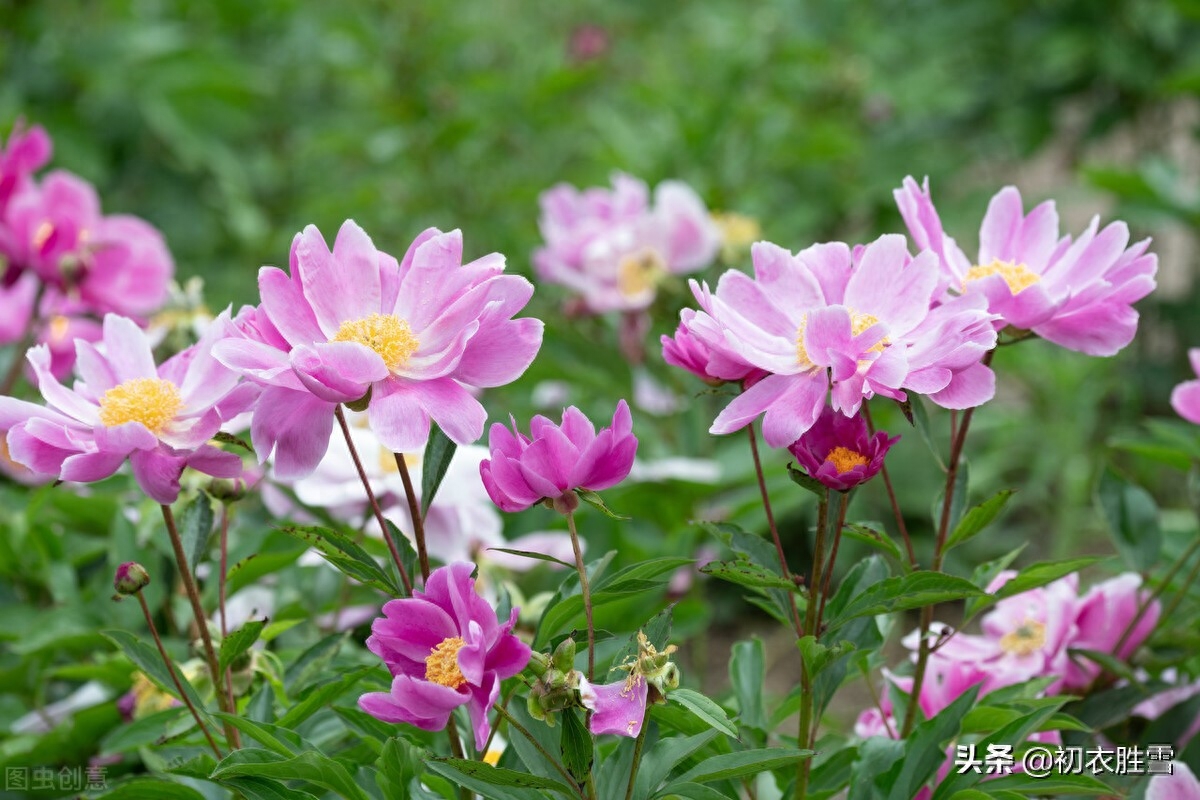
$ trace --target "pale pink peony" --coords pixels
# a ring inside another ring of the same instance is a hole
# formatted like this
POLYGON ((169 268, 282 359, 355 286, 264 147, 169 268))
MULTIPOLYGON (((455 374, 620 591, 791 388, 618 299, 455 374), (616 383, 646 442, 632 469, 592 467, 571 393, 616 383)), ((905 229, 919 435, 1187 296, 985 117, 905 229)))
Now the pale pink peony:
POLYGON ((692 281, 692 288, 701 309, 690 322, 691 333, 731 363, 745 363, 771 374, 749 387, 722 411, 709 430, 716 435, 735 432, 763 414, 763 436, 771 447, 787 447, 814 425, 830 395, 834 409, 845 415, 856 414, 863 400, 878 395, 903 401, 909 391, 926 394, 942 407, 961 409, 984 403, 994 395, 994 374, 980 359, 995 345, 996 335, 981 297, 966 296, 934 306, 938 277, 937 258, 927 251, 912 259, 902 236, 890 235, 853 251, 843 243, 818 244, 796 254, 764 241, 753 246, 754 279, 732 269, 722 276, 715 292, 692 281))
POLYGON ((592 188, 582 191, 563 183, 541 194, 540 228, 546 244, 534 252, 533 261, 541 279, 560 284, 576 292, 590 312, 631 311, 647 308, 655 298, 658 284, 668 275, 691 273, 711 264, 721 244, 721 235, 699 197, 684 183, 666 180, 656 188, 652 207, 645 182, 618 172, 613 178, 613 189, 592 188))
POLYGON ((326 449, 337 403, 368 402, 369 425, 385 447, 394 452, 412 452, 423 446, 429 434, 431 417, 456 444, 470 444, 482 435, 487 413, 466 387, 492 387, 509 383, 524 372, 541 346, 542 321, 511 318, 527 304, 534 287, 522 277, 504 274, 504 258, 496 253, 462 265, 462 234, 428 229, 417 237, 401 262, 376 249, 367 234, 350 220, 342 225, 332 251, 314 226, 308 227, 292 241, 289 273, 268 266, 260 270, 261 307, 239 315, 241 335, 218 343, 215 352, 220 361, 266 387, 255 411, 251 434, 261 460, 275 452, 277 475, 298 478, 315 469, 326 449))
POLYGON ((993 197, 981 225, 979 255, 973 263, 943 231, 926 182, 920 187, 911 176, 893 193, 916 245, 937 253, 941 268, 939 285, 944 293, 986 296, 989 310, 1000 316, 995 325, 1030 331, 1065 348, 1092 355, 1111 356, 1127 345, 1136 333, 1138 315, 1131 305, 1154 290, 1157 256, 1147 253, 1148 239, 1127 247, 1130 234, 1125 222, 1115 222, 1099 230, 1097 216, 1079 238, 1059 237, 1059 221, 1053 200, 1044 202, 1025 214, 1019 190, 1007 186, 993 197))
MULTIPOLYGON (((611 426, 597 433, 591 421, 575 407, 564 409, 561 426, 540 415, 534 416, 530 426, 531 436, 522 435, 512 420, 512 431, 497 422, 492 426, 489 436, 490 459, 481 462, 480 471, 485 488, 495 504, 503 510, 511 512, 523 510, 544 499, 553 501, 565 498, 577 489, 599 491, 615 485, 629 475, 636 454, 638 442, 632 431, 632 422, 628 405, 621 399, 614 413, 611 426)), ((573 507, 573 495, 566 501, 568 509, 573 507)))
POLYGON ((765 376, 765 372, 739 360, 732 359, 725 353, 709 346, 692 332, 691 328, 696 314, 695 309, 683 309, 680 313, 681 320, 673 338, 662 334, 661 340, 664 362, 686 370, 712 385, 720 385, 729 381, 753 383, 765 376))
POLYGON ((1181 761, 1174 761, 1171 773, 1166 775, 1156 775, 1150 779, 1144 796, 1145 800, 1200 800, 1200 782, 1187 764, 1181 761))
MULTIPOLYGON (((1181 383, 1173 389, 1170 400, 1173 409, 1182 417, 1190 422, 1200 425, 1200 378, 1181 383)), ((1192 369, 1200 377, 1200 348, 1192 348, 1188 353, 1192 369)))
MULTIPOLYGON (((1075 623, 1077 631, 1070 643, 1070 647, 1107 653, 1126 661, 1149 636, 1157 623, 1161 612, 1161 604, 1156 600, 1149 603, 1145 613, 1137 617, 1141 604, 1150 598, 1150 591, 1141 588, 1142 578, 1135 573, 1126 573, 1117 577, 1093 586, 1080 601, 1075 623), (1136 617, 1137 623, 1118 651, 1117 646, 1136 617)), ((1084 656, 1069 662, 1068 676, 1064 688, 1068 691, 1086 688, 1100 673, 1100 667, 1084 656)))
POLYGON ((45 407, 8 397, 0 397, 0 429, 8 429, 8 448, 13 459, 37 473, 72 482, 93 482, 109 477, 128 459, 140 487, 158 503, 173 503, 180 491, 180 475, 186 466, 216 477, 238 477, 242 472, 241 458, 208 445, 223 421, 241 410, 235 386, 239 377, 218 363, 211 354, 214 341, 228 334, 231 323, 223 313, 197 344, 156 367, 146 334, 132 320, 108 314, 99 346, 78 341, 76 370, 80 379, 71 389, 64 386, 50 373, 50 349, 44 344, 31 349, 28 356, 40 390, 48 403, 45 407))
POLYGON ((404 722, 428 731, 443 729, 455 708, 466 704, 474 731, 476 748, 482 750, 490 732, 488 711, 500 696, 500 682, 521 672, 531 658, 531 649, 511 632, 520 609, 514 608, 508 620, 501 625, 493 608, 475 592, 471 563, 457 563, 432 571, 423 591, 417 590, 411 598, 391 600, 382 607, 384 616, 375 620, 366 646, 383 660, 394 678, 389 692, 365 693, 358 701, 364 711, 386 722, 404 722))
POLYGON ((34 271, 47 284, 69 293, 96 315, 111 312, 143 319, 158 309, 167 298, 169 282, 174 272, 174 263, 160 233, 145 221, 129 215, 103 216, 95 189, 82 179, 62 170, 49 173, 39 185, 28 185, 12 197, 3 219, 10 238, 8 255, 14 265, 34 271))
MULTIPOLYGON (((19 120, 11 132, 7 143, 0 151, 0 223, 4 218, 6 209, 13 195, 28 188, 32 182, 32 175, 50 161, 53 144, 44 129, 37 125, 27 129, 19 120)), ((0 225, 0 254, 7 254, 3 225, 0 225)))

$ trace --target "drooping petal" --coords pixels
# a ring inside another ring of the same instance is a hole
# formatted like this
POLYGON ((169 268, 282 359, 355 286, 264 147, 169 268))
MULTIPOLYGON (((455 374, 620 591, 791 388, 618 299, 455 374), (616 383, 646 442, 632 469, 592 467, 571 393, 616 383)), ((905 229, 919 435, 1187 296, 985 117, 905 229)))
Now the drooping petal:
POLYGON ((252 442, 261 464, 274 453, 274 473, 280 480, 289 480, 307 476, 313 472, 329 447, 336 405, 322 400, 304 391, 269 386, 263 391, 252 419, 251 430, 252 442))
POLYGON ((156 502, 167 505, 175 502, 180 492, 180 478, 186 463, 186 457, 170 452, 167 448, 159 448, 152 450, 136 450, 129 456, 135 478, 145 493, 156 502))

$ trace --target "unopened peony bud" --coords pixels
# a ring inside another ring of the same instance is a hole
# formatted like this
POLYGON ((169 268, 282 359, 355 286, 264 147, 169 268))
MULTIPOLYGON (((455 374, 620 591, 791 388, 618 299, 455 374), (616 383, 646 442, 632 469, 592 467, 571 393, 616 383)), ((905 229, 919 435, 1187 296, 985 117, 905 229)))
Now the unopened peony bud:
POLYGON ((117 568, 114 580, 114 587, 119 594, 127 596, 137 594, 151 581, 148 573, 143 566, 136 562, 125 562, 117 568))

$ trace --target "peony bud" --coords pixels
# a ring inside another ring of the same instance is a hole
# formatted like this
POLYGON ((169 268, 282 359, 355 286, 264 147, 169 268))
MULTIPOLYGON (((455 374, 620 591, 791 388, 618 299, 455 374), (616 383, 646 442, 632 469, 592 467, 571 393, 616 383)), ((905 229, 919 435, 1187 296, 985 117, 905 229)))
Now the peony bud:
POLYGON ((118 594, 126 596, 137 594, 150 582, 150 578, 145 568, 137 562, 124 562, 117 568, 114 579, 114 587, 118 594))

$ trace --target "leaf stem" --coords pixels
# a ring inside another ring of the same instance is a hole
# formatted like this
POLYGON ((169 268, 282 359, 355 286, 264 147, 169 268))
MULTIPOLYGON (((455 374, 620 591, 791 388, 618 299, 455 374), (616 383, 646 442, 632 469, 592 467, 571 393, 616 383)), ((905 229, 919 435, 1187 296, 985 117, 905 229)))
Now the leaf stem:
POLYGON ((341 406, 335 408, 335 416, 338 421, 353 461, 368 498, 369 503, 399 574, 407 595, 412 596, 412 584, 397 547, 374 494, 362 463, 352 440, 351 434, 341 406))

